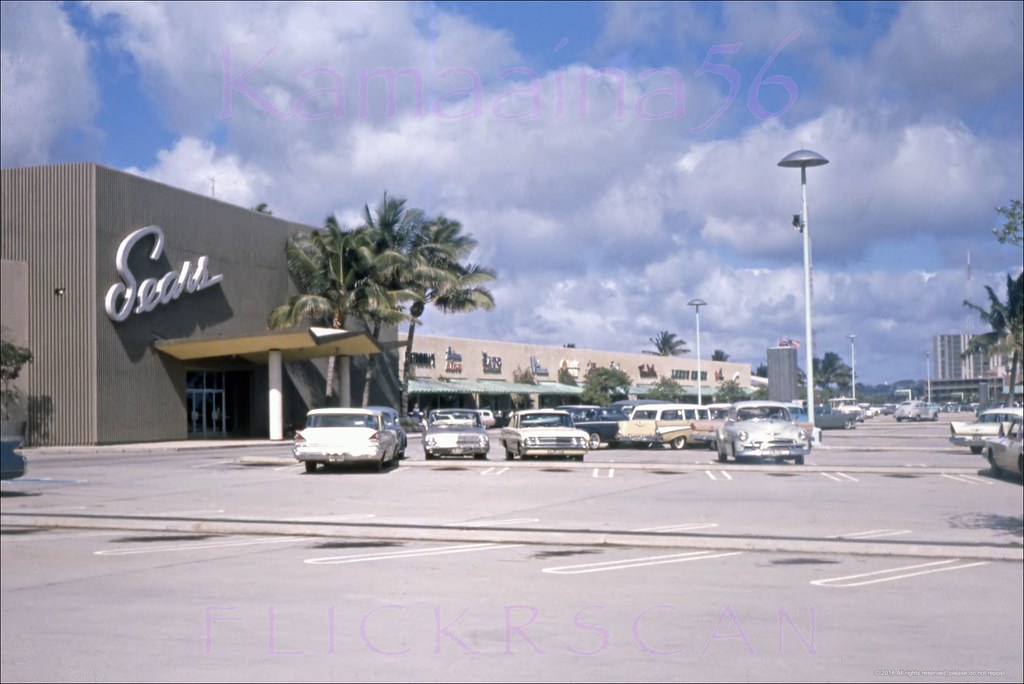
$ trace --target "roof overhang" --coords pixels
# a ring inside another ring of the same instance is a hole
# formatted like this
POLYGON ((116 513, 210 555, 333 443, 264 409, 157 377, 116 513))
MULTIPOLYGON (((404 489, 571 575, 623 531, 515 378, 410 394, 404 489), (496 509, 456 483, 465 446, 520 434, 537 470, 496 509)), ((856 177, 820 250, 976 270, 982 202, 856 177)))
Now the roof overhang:
MULTIPOLYGON (((156 341, 153 346, 162 353, 182 361, 227 357, 241 358, 255 364, 266 364, 270 351, 280 351, 284 362, 332 356, 355 356, 381 353, 384 349, 364 332, 315 327, 310 328, 274 330, 249 335, 201 337, 156 341)), ((401 345, 389 343, 383 346, 388 348, 401 345)))

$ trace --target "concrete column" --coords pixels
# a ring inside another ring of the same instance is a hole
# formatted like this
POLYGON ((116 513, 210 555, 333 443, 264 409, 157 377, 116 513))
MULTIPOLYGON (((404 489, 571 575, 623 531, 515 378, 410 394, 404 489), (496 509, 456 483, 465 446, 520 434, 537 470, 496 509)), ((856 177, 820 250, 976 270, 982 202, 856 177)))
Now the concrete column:
POLYGON ((351 356, 343 355, 338 358, 339 374, 339 395, 341 407, 349 407, 353 406, 351 392, 351 356))
POLYGON ((270 350, 268 354, 268 385, 269 389, 268 398, 269 438, 273 440, 283 440, 282 365, 282 355, 280 350, 270 350))

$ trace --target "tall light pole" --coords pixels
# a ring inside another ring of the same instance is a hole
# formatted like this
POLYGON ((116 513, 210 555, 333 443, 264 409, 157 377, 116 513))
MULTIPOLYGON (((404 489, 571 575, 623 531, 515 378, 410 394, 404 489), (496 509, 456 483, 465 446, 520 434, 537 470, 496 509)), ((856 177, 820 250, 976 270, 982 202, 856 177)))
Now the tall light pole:
POLYGON ((855 403, 856 401, 856 371, 855 348, 855 334, 849 334, 848 337, 851 344, 851 359, 852 377, 851 381, 852 393, 852 397, 855 403))
POLYGON ((696 323, 696 343, 697 365, 697 387, 698 405, 702 406, 701 362, 700 339, 700 322, 699 311, 701 306, 706 306, 708 303, 701 299, 691 299, 687 304, 695 307, 696 323))
POLYGON ((813 428, 815 419, 813 364, 813 355, 811 283, 811 250, 807 207, 806 168, 825 165, 829 161, 817 153, 806 149, 802 149, 785 156, 778 164, 782 168, 800 168, 801 174, 802 208, 801 219, 799 228, 803 235, 804 275, 805 319, 805 356, 807 384, 807 404, 808 420, 813 428))
POLYGON ((930 362, 931 352, 925 352, 926 364, 926 372, 927 382, 926 386, 927 398, 927 402, 930 403, 932 402, 931 390, 931 366, 930 362))

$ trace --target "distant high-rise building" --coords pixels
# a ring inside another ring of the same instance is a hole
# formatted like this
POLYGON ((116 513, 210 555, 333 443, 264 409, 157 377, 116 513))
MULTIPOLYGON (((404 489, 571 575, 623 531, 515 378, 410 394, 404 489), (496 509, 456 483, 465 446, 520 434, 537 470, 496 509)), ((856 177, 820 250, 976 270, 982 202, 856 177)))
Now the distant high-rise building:
POLYGON ((940 380, 974 379, 986 377, 987 364, 983 353, 977 352, 964 356, 971 337, 970 333, 958 333, 954 334, 935 335, 933 343, 933 351, 935 379, 940 380))

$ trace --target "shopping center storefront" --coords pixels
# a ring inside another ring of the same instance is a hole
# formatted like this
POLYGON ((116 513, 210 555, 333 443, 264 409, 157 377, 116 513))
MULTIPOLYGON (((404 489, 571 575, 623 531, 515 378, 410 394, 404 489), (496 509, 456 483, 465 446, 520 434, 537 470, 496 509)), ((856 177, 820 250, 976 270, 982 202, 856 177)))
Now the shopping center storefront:
MULTIPOLYGON (((341 355, 344 374, 336 402, 362 396, 360 364, 381 350, 365 333, 311 329, 272 331, 267 328, 268 313, 295 292, 285 266, 284 249, 288 236, 312 228, 90 163, 2 170, 2 320, 4 338, 29 349, 34 357, 20 378, 27 441, 31 444, 67 445, 184 439, 190 437, 281 437, 302 420, 307 408, 324 403, 326 356, 341 355)), ((372 388, 371 402, 396 403, 399 395, 396 383, 384 381, 372 388)), ((397 370, 397 356, 393 347, 380 358, 397 370)))
MULTIPOLYGON (((2 170, 2 240, 0 244, 0 321, 5 339, 30 349, 34 358, 18 380, 25 399, 14 413, 24 421, 29 445, 97 444, 226 437, 287 438, 312 406, 361 404, 367 359, 373 354, 383 368, 375 374, 368 402, 400 408, 402 341, 393 329, 377 343, 359 331, 315 328, 268 330, 268 313, 294 293, 283 255, 289 235, 316 229, 91 163, 2 170), (328 357, 339 358, 335 390, 326 400, 328 357)), ((632 379, 627 395, 641 397, 661 378, 671 378, 707 401, 724 378, 749 386, 748 365, 705 361, 699 371, 696 359, 417 335, 407 409, 452 406, 488 408, 504 412, 520 406, 551 406, 579 403, 585 374, 593 367, 620 368, 632 379), (528 370, 533 383, 516 382, 528 370)))

